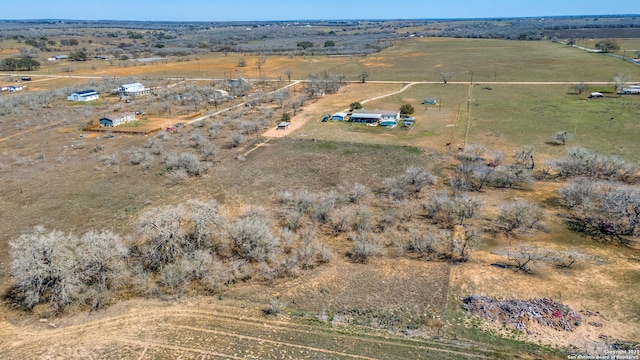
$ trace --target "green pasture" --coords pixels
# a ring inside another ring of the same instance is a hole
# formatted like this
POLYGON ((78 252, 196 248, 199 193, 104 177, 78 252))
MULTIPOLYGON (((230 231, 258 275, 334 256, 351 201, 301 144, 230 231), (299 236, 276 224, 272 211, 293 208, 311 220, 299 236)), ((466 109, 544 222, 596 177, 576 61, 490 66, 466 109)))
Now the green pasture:
POLYGON ((519 146, 530 144, 535 146, 538 152, 559 155, 565 151, 565 147, 556 145, 551 141, 551 137, 556 131, 565 130, 574 134, 575 138, 566 146, 582 146, 602 153, 618 155, 633 161, 640 161, 640 122, 637 117, 640 110, 640 96, 626 96, 608 95, 604 98, 587 100, 585 94, 580 95, 574 94, 570 86, 531 85, 527 86, 511 85, 494 85, 491 90, 485 90, 480 86, 474 86, 470 106, 469 142, 494 142, 495 144, 519 146))
POLYGON ((516 41, 473 39, 423 38, 402 42, 379 53, 370 55, 358 61, 370 71, 370 80, 440 81, 440 73, 444 72, 452 75, 449 81, 470 81, 473 74, 473 82, 550 81, 572 82, 585 81, 610 81, 612 76, 617 73, 625 73, 640 80, 640 67, 600 54, 590 53, 564 45, 547 41, 516 41))

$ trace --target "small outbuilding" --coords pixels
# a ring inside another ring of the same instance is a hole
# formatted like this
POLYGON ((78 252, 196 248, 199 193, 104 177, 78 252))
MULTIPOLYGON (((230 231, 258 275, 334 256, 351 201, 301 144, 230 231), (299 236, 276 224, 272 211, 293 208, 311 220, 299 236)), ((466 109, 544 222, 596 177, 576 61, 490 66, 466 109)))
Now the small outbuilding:
POLYGON ((290 122, 282 122, 278 124, 277 129, 278 130, 287 130, 290 126, 290 122))
POLYGON ((438 99, 429 97, 430 98, 424 98, 424 102, 423 100, 422 104, 427 105, 437 105, 437 100, 438 99))
POLYGON ((339 112, 337 113, 336 113, 331 116, 331 120, 342 121, 344 121, 346 118, 348 114, 344 112, 339 112))
POLYGON ((99 121, 101 127, 112 127, 120 125, 128 122, 135 121, 136 117, 135 113, 126 113, 115 116, 103 117, 99 121))
POLYGON ((98 100, 99 98, 99 94, 94 90, 85 90, 83 91, 75 92, 68 96, 67 95, 67 100, 70 101, 89 101, 98 100))

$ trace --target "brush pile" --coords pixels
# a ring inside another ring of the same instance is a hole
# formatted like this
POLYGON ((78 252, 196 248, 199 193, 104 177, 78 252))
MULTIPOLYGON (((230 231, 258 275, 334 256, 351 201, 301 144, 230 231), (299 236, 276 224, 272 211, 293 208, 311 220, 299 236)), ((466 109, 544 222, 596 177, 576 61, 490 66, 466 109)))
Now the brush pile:
POLYGON ((473 315, 503 323, 511 327, 531 333, 531 329, 534 324, 554 328, 552 329, 563 331, 572 331, 582 323, 582 317, 567 306, 548 298, 534 298, 527 301, 515 299, 499 300, 486 296, 472 295, 464 298, 462 307, 473 315))

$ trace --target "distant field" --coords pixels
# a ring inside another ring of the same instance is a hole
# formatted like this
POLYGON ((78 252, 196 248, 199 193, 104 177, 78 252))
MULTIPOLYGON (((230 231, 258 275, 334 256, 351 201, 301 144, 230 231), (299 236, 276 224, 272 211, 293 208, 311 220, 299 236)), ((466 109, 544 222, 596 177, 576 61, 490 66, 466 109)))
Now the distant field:
MULTIPOLYGON (((363 57, 356 56, 342 57, 302 57, 268 56, 261 70, 256 67, 257 55, 230 54, 226 55, 215 53, 177 57, 146 63, 127 60, 123 61, 117 60, 111 66, 108 61, 92 59, 85 62, 50 62, 43 59, 41 69, 32 74, 73 76, 87 75, 101 77, 119 76, 124 77, 130 76, 155 78, 178 77, 232 78, 240 76, 256 78, 261 74, 276 81, 287 69, 291 70, 293 79, 305 79, 309 73, 319 73, 326 71, 345 74, 351 80, 357 80, 358 74, 365 70, 369 71, 371 80, 414 81, 441 81, 440 72, 451 74, 450 81, 470 81, 473 76, 474 82, 505 81, 609 81, 612 75, 619 72, 638 73, 638 66, 613 61, 599 54, 587 54, 577 49, 547 41, 537 41, 533 42, 471 39, 415 38, 377 53, 363 57), (240 58, 245 58, 247 67, 237 67, 240 58), (72 73, 64 72, 64 68, 74 68, 72 73)), ((623 46, 640 48, 637 40, 631 40, 623 46)))

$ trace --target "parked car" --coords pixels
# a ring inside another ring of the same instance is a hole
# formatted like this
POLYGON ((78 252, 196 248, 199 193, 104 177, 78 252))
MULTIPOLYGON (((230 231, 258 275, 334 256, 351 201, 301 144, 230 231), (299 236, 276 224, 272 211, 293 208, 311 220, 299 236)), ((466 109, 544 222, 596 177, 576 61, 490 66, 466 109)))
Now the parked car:
POLYGON ((605 96, 602 93, 598 92, 593 92, 589 94, 588 98, 602 98, 605 96))

